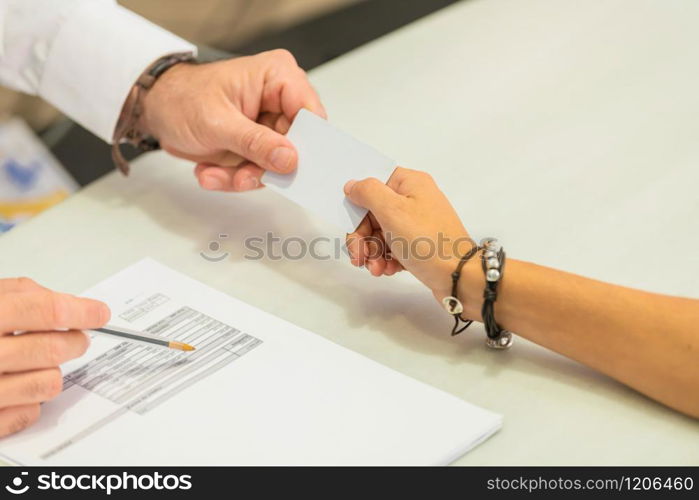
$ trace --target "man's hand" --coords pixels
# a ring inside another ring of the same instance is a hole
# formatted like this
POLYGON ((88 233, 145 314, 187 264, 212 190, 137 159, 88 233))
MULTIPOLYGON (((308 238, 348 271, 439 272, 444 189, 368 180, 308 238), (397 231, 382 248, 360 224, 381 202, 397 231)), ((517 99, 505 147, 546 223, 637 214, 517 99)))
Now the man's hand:
POLYGON ((0 437, 20 431, 36 421, 40 413, 40 404, 57 396, 62 391, 62 377, 59 365, 84 353, 90 343, 88 337, 77 329, 102 327, 109 320, 110 312, 107 306, 99 301, 53 292, 25 278, 0 280, 0 437), (13 334, 17 331, 33 333, 13 334), (54 331, 57 329, 71 329, 67 331, 54 331))
POLYGON ((181 63, 165 72, 145 96, 141 130, 157 138, 163 149, 174 155, 198 163, 195 172, 201 186, 207 189, 227 191, 242 191, 257 188, 264 169, 287 174, 297 166, 297 155, 293 146, 284 136, 297 112, 303 107, 325 118, 325 111, 316 93, 290 53, 284 50, 275 50, 251 56, 200 65, 181 63))

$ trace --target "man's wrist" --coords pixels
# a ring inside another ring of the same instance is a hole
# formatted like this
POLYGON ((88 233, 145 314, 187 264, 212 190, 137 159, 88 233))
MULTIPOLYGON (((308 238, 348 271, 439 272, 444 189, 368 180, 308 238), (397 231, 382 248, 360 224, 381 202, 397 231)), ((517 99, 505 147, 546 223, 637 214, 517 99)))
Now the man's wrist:
POLYGON ((143 93, 142 102, 142 108, 137 125, 142 134, 158 138, 158 130, 160 126, 159 111, 172 104, 175 99, 173 96, 182 73, 187 71, 194 65, 194 61, 179 61, 171 66, 154 81, 151 87, 143 93))
POLYGON ((129 171, 129 165, 118 147, 122 141, 128 142, 142 150, 146 151, 160 148, 158 142, 147 131, 141 128, 145 96, 161 75, 178 63, 193 60, 193 55, 189 53, 178 53, 162 57, 149 66, 139 77, 133 86, 122 108, 121 114, 113 135, 112 148, 112 157, 115 164, 126 176, 129 171))

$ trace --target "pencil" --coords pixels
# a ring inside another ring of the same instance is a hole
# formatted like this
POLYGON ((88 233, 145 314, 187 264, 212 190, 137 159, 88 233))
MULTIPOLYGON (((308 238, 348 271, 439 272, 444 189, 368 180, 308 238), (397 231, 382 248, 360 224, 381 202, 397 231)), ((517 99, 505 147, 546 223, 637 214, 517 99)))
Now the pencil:
POLYGON ((160 337, 149 333, 136 331, 107 325, 107 327, 94 329, 92 330, 94 331, 137 341, 158 345, 172 349, 187 351, 195 350, 195 347, 185 343, 160 337))

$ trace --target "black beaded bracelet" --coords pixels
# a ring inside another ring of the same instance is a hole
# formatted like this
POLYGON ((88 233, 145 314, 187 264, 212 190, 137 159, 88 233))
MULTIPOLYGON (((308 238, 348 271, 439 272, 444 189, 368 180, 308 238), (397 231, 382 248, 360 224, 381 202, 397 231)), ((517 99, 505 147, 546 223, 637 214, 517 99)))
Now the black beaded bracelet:
POLYGON ((496 349, 507 349, 512 345, 513 339, 512 333, 500 327, 495 320, 494 309, 494 304, 497 299, 497 292, 498 284, 504 273, 506 255, 504 250, 495 238, 485 238, 480 242, 484 250, 481 257, 482 266, 485 276, 485 280, 484 299, 481 314, 487 335, 486 346, 496 349))

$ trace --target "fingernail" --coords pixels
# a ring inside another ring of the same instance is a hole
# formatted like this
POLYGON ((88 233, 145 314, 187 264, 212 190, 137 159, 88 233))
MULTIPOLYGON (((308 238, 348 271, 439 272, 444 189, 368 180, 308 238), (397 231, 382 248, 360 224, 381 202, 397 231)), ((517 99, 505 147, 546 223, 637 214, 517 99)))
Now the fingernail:
POLYGON ((286 147, 277 147, 272 152, 269 159, 274 168, 281 172, 287 172, 293 169, 295 157, 295 151, 286 147))
POLYGON ((215 176, 210 175, 203 177, 201 182, 203 188, 210 190, 220 190, 224 188, 222 180, 215 176))
POLYGON ((240 187, 241 190, 244 191, 256 189, 259 185, 259 180, 255 177, 248 177, 241 182, 240 187))
POLYGON ((355 180, 349 180, 344 186, 344 192, 347 196, 350 193, 353 186, 357 181, 355 180))

